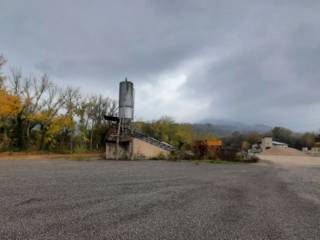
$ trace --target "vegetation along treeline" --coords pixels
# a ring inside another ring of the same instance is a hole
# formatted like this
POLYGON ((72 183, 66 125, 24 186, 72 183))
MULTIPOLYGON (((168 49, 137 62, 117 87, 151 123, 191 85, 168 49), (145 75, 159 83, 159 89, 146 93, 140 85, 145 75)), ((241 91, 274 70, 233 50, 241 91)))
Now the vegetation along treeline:
MULTIPOLYGON (((105 113, 112 115, 116 113, 117 105, 115 101, 110 98, 99 95, 83 96, 77 88, 67 87, 63 89, 54 84, 45 73, 41 77, 23 76, 20 70, 12 70, 8 77, 1 73, 1 69, 6 63, 6 59, 0 55, 0 151, 47 151, 70 152, 101 151, 105 149, 105 135, 108 125, 104 118, 105 113)), ((215 139, 214 131, 199 131, 198 125, 183 123, 177 123, 169 117, 165 117, 151 122, 138 121, 134 123, 135 129, 155 138, 173 145, 178 149, 187 150, 192 150, 195 142, 200 139, 215 139)), ((266 135, 271 136, 278 141, 285 142, 294 148, 310 147, 314 145, 315 133, 305 133, 301 134, 295 133, 288 129, 277 127, 267 133, 250 132, 246 133, 235 132, 228 136, 222 138, 225 146, 237 149, 246 149, 266 135)))
POLYGON ((291 147, 301 149, 304 147, 310 147, 314 146, 316 138, 318 134, 314 132, 297 133, 283 127, 275 127, 269 131, 263 133, 255 131, 243 132, 235 131, 231 134, 226 136, 220 136, 215 133, 215 126, 211 125, 209 130, 208 128, 208 124, 203 124, 206 130, 205 132, 198 128, 200 124, 174 123, 174 120, 169 117, 163 117, 161 119, 149 122, 140 121, 135 123, 135 128, 144 133, 150 136, 161 140, 171 144, 178 148, 178 149, 183 148, 191 149, 195 141, 206 139, 219 139, 223 140, 224 146, 236 149, 241 149, 245 150, 249 148, 254 144, 259 142, 262 138, 267 136, 273 138, 273 140, 286 143, 291 147))
MULTIPOLYGON (((20 70, 14 69, 9 76, 0 75, 0 151, 17 150, 26 150, 35 151, 44 150, 65 152, 88 151, 98 150, 104 147, 106 123, 103 118, 104 114, 111 114, 116 108, 116 103, 112 99, 98 95, 86 96, 82 96, 79 89, 69 87, 61 89, 51 81, 46 74, 38 78, 33 76, 23 76, 20 70)), ((0 70, 6 62, 4 57, 0 55, 0 70)))
POLYGON ((273 138, 273 140, 286 143, 291 147, 301 150, 304 146, 310 148, 314 146, 317 135, 315 132, 296 133, 287 128, 279 127, 274 127, 271 131, 264 133, 253 132, 245 133, 234 132, 229 136, 223 138, 225 145, 235 148, 241 149, 245 150, 249 148, 254 144, 260 141, 262 137, 268 136, 273 138))

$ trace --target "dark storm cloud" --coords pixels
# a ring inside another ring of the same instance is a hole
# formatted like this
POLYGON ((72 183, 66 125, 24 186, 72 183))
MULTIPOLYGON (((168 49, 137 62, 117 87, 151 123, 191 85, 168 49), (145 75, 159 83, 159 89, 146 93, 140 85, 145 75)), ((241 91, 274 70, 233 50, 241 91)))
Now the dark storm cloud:
POLYGON ((136 83, 137 93, 137 116, 150 119, 166 114, 171 115, 180 121, 196 121, 205 118, 229 118, 243 121, 285 125, 298 129, 315 129, 320 127, 320 99, 318 94, 320 87, 320 32, 318 32, 320 3, 316 0, 300 1, 296 0, 272 1, 245 0, 241 1, 193 1, 189 0, 133 1, 46 1, 35 0, 22 1, 2 0, 0 4, 2 11, 0 18, 1 37, 0 42, 0 51, 7 56, 11 64, 21 66, 25 71, 36 72, 46 72, 60 84, 79 86, 88 92, 99 92, 116 96, 117 82, 127 76, 136 83))

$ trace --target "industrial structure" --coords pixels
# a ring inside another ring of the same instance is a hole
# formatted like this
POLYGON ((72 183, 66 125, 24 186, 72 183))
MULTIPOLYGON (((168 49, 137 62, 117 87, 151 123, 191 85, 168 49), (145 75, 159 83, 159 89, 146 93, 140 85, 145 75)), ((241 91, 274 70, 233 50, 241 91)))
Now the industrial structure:
POLYGON ((287 143, 277 142, 279 141, 274 141, 272 137, 264 137, 257 143, 252 145, 252 148, 248 151, 251 153, 260 153, 269 149, 276 148, 288 148, 288 144, 287 143))
POLYGON ((204 140, 199 140, 195 141, 193 148, 195 148, 193 150, 195 153, 197 158, 201 159, 208 158, 216 158, 218 154, 220 154, 221 153, 223 144, 221 140, 215 139, 202 139, 204 140))
POLYGON ((274 147, 283 148, 288 148, 288 144, 276 141, 273 140, 272 137, 265 137, 263 138, 262 138, 261 142, 261 146, 259 146, 263 149, 261 150, 265 150, 270 149, 274 147))
POLYGON ((154 158, 160 156, 167 157, 174 148, 170 144, 162 142, 156 139, 149 137, 142 133, 133 129, 135 91, 133 83, 125 79, 125 81, 120 82, 119 93, 119 97, 118 114, 110 116, 105 116, 105 118, 109 123, 109 129, 106 135, 106 159, 133 159, 154 158))

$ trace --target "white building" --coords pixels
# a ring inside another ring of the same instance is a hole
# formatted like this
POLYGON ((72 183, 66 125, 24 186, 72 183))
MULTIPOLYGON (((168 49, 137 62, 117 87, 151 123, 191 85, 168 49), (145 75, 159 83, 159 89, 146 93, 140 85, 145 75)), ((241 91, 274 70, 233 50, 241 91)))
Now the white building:
POLYGON ((262 137, 261 144, 261 149, 263 150, 270 149, 274 147, 283 148, 288 148, 288 144, 276 141, 273 141, 272 137, 264 137, 263 139, 262 137))
POLYGON ((272 145, 275 147, 288 148, 288 144, 280 142, 274 141, 272 141, 272 145))

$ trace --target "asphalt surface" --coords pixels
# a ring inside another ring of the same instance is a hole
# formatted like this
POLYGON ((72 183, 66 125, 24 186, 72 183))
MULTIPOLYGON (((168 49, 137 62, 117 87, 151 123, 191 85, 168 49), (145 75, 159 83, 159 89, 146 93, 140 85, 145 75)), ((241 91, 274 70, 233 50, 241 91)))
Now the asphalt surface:
POLYGON ((31 161, 1 160, 0 165, 0 239, 145 239, 259 239, 320 239, 320 165, 288 167, 281 166, 274 163, 216 165, 212 164, 195 164, 187 162, 141 161, 128 162, 122 161, 85 161, 41 160, 31 161))

